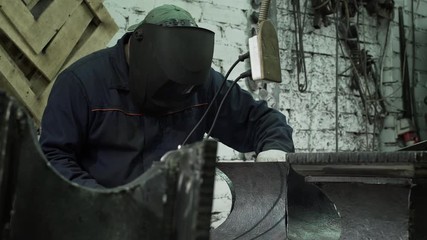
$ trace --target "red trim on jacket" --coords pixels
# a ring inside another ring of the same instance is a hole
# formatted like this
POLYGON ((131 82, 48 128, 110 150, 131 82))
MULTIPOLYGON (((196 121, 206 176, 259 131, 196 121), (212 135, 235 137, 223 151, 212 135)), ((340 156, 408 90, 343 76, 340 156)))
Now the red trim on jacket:
POLYGON ((107 108, 105 109, 92 109, 91 112, 105 112, 116 111, 126 114, 124 115, 133 116, 142 116, 145 114, 136 113, 132 113, 124 112, 126 111, 119 109, 107 108))
POLYGON ((186 110, 191 108, 202 107, 206 106, 209 104, 207 103, 200 103, 202 104, 198 104, 191 106, 187 107, 183 109, 171 112, 166 113, 161 116, 165 116, 175 114, 186 110))
MULTIPOLYGON (((104 112, 117 111, 129 116, 144 116, 144 114, 136 113, 130 113, 125 111, 121 109, 107 108, 103 109, 100 108, 96 109, 92 109, 91 112, 104 112)), ((163 115, 164 116, 178 113, 186 110, 191 108, 202 107, 207 106, 209 104, 207 103, 203 103, 201 104, 197 104, 180 110, 172 112, 169 112, 163 115)))

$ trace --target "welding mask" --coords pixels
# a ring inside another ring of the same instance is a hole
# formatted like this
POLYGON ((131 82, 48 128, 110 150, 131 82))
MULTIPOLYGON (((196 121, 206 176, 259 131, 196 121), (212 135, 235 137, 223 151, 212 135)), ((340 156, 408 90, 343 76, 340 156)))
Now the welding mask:
POLYGON ((214 41, 214 33, 206 29, 191 26, 166 26, 144 23, 139 26, 133 33, 130 39, 129 54, 129 67, 130 75, 129 84, 131 97, 143 113, 150 115, 161 115, 170 112, 181 110, 189 106, 192 97, 195 91, 208 80, 213 55, 214 41))

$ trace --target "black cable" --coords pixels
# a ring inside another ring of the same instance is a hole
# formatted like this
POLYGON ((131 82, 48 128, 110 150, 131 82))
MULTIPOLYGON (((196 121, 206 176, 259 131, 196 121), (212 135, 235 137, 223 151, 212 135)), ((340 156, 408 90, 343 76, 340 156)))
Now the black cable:
POLYGON ((302 65, 304 73, 304 84, 299 84, 298 88, 300 92, 304 92, 307 90, 308 86, 308 82, 307 71, 306 67, 305 54, 303 38, 305 22, 307 6, 308 0, 306 0, 304 6, 304 16, 301 25, 301 11, 299 2, 298 4, 298 15, 299 15, 298 19, 299 25, 299 29, 300 55, 301 59, 299 60, 302 61, 302 65))
MULTIPOLYGON (((238 239, 242 237, 247 234, 254 229, 270 214, 280 201, 284 193, 283 189, 285 184, 285 179, 287 179, 288 173, 285 177, 280 167, 278 169, 280 176, 280 191, 278 196, 273 204, 263 217, 250 228, 233 239, 234 240, 238 239)), ((283 216, 272 226, 268 229, 254 237, 250 239, 252 240, 258 238, 262 236, 271 230, 279 224, 282 220, 286 218, 288 214, 287 209, 286 210, 283 216)), ((286 188, 285 194, 287 195, 287 186, 285 186, 286 188)), ((289 174, 289 169, 287 169, 287 170, 289 174)), ((290 165, 288 165, 289 167, 290 169, 290 165)))
POLYGON ((246 59, 250 57, 249 52, 244 53, 246 54, 239 55, 238 59, 234 62, 226 74, 224 78, 224 80, 221 85, 217 92, 215 94, 208 107, 205 112, 202 116, 200 120, 198 122, 186 137, 182 143, 181 146, 185 145, 188 140, 195 131, 199 126, 208 113, 219 94, 227 81, 228 78, 233 69, 236 67, 239 62, 243 62, 246 59))
POLYGON ((338 152, 339 148, 339 115, 338 117, 339 108, 338 103, 339 105, 339 91, 338 87, 339 83, 339 75, 338 77, 339 71, 339 50, 338 50, 340 42, 339 33, 339 26, 338 28, 339 22, 339 15, 338 13, 340 2, 339 0, 336 4, 335 14, 336 16, 335 20, 336 40, 336 77, 335 82, 336 86, 335 93, 335 101, 336 99, 335 106, 335 152, 338 152))
POLYGON ((300 0, 293 0, 292 2, 293 8, 294 23, 295 31, 295 44, 297 56, 297 76, 298 90, 301 92, 305 92, 307 89, 308 81, 306 67, 305 59, 305 55, 303 41, 304 26, 301 25, 305 24, 305 20, 307 5, 308 0, 305 2, 304 7, 305 8, 304 13, 304 18, 301 24, 301 7, 299 1, 300 0), (304 73, 304 82, 302 85, 300 82, 300 74, 302 70, 304 73))
POLYGON ((234 80, 232 84, 224 95, 222 100, 218 108, 214 119, 212 123, 211 127, 208 132, 206 138, 209 138, 214 127, 218 118, 220 111, 228 95, 231 91, 234 85, 241 79, 247 77, 251 75, 251 70, 249 70, 241 74, 234 80))
MULTIPOLYGON (((366 98, 366 95, 362 88, 361 76, 360 76, 359 72, 360 62, 363 60, 359 57, 362 55, 361 52, 359 36, 358 34, 357 27, 359 24, 359 14, 357 14, 357 18, 355 28, 356 26, 356 46, 353 50, 348 42, 349 38, 349 29, 346 29, 345 34, 345 38, 347 45, 349 49, 349 55, 350 55, 349 59, 352 64, 353 68, 353 74, 355 74, 354 81, 355 79, 354 84, 357 89, 356 89, 359 93, 362 103, 368 122, 371 123, 371 120, 368 113, 368 102, 366 98), (359 63, 355 63, 355 58, 357 58, 358 62, 359 63), (355 56, 354 52, 356 51, 358 52, 355 56)), ((339 0, 337 4, 338 4, 342 3, 339 0)), ((341 43, 340 41, 340 47, 342 48, 341 43)), ((337 28, 338 24, 336 24, 337 28)))
MULTIPOLYGON (((368 102, 367 98, 370 98, 366 95, 370 96, 369 86, 367 86, 366 81, 367 81, 367 77, 365 69, 366 69, 366 64, 363 60, 361 56, 362 56, 361 42, 359 36, 359 32, 356 36, 356 40, 358 48, 359 55, 355 57, 358 57, 358 61, 361 66, 359 67, 363 67, 361 74, 363 74, 363 78, 364 77, 367 94, 365 93, 362 87, 362 81, 360 77, 357 77, 358 89, 363 103, 366 116, 367 119, 369 124, 371 124, 371 120, 369 116, 369 112, 368 107, 369 109, 368 102)), ((360 15, 358 12, 356 19, 356 29, 359 29, 357 28, 360 24, 360 15)), ((358 71, 359 71, 357 63, 355 63, 356 68, 353 70, 358 71)))
POLYGON ((379 99, 378 99, 383 108, 384 113, 386 113, 388 112, 386 107, 385 104, 387 102, 383 95, 382 91, 382 87, 383 81, 382 83, 383 77, 384 59, 385 59, 386 53, 388 46, 390 31, 392 19, 386 19, 388 20, 387 24, 386 37, 385 35, 384 45, 383 49, 384 49, 380 59, 379 73, 378 77, 379 79, 379 83, 378 87, 379 91, 379 99))
MULTIPOLYGON (((365 37, 363 40, 363 44, 364 48, 362 50, 360 46, 362 42, 359 37, 359 34, 357 34, 357 41, 359 44, 359 63, 361 64, 363 73, 364 79, 365 91, 363 91, 365 95, 364 97, 369 101, 372 96, 368 82, 369 78, 367 71, 368 63, 368 53, 366 50, 366 41, 365 37)), ((369 142, 368 123, 370 124, 374 124, 375 118, 372 121, 370 115, 369 106, 366 106, 365 111, 366 117, 368 121, 366 122, 365 123, 365 130, 366 146, 366 150, 369 151, 369 142)), ((360 13, 357 13, 357 23, 356 27, 361 26, 363 27, 363 22, 361 25, 359 21, 360 17, 360 13)), ((376 106, 377 107, 375 103, 370 102, 369 105, 376 110, 376 106)), ((362 89, 362 86, 360 86, 360 89, 362 89)), ((375 138, 375 135, 373 135, 373 138, 375 138)))
POLYGON ((409 83, 411 94, 411 103, 413 106, 412 120, 413 120, 415 131, 418 137, 420 139, 420 135, 419 122, 417 117, 418 113, 416 106, 415 93, 415 83, 416 67, 415 69, 416 63, 416 44, 415 23, 415 12, 414 1, 411 1, 411 19, 412 27, 411 25, 412 35, 412 79, 410 79, 410 85, 409 83))

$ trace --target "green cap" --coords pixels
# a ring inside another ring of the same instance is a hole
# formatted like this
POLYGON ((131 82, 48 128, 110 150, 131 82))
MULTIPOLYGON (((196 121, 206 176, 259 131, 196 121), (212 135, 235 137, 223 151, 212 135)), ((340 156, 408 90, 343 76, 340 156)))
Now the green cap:
POLYGON ((128 27, 127 31, 133 31, 137 29, 142 23, 147 23, 165 26, 197 26, 196 22, 189 12, 181 8, 174 5, 165 4, 165 5, 160 6, 153 9, 149 12, 142 22, 128 27))

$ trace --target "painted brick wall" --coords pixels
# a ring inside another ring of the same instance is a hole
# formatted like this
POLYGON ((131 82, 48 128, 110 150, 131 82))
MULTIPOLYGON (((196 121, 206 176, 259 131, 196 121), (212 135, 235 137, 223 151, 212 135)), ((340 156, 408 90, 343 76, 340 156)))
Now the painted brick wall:
MULTIPOLYGON (((347 54, 338 49, 338 107, 336 107, 336 34, 334 25, 317 29, 312 28, 311 0, 308 5, 304 34, 305 57, 307 66, 308 87, 306 92, 300 93, 297 86, 296 71, 294 26, 291 1, 271 1, 277 5, 272 17, 276 21, 279 38, 283 80, 282 84, 269 84, 266 91, 258 91, 253 94, 257 98, 267 100, 270 106, 278 109, 288 117, 290 125, 294 128, 294 139, 297 152, 337 151, 337 142, 339 151, 394 150, 398 147, 396 139, 398 119, 402 103, 400 91, 401 85, 399 67, 399 45, 397 19, 397 11, 390 28, 389 47, 385 49, 384 73, 382 77, 382 92, 387 98, 387 112, 384 128, 382 119, 375 124, 367 121, 366 114, 358 93, 350 88, 350 72, 346 71, 351 65, 347 54)), ((161 0, 129 1, 105 0, 105 5, 121 28, 119 32, 109 45, 114 44, 128 26, 141 21, 149 10, 156 6, 166 3, 172 3, 187 9, 202 26, 216 32, 216 41, 213 65, 215 69, 225 73, 238 56, 247 51, 247 40, 251 33, 252 24, 248 18, 254 10, 250 0, 179 0, 171 1, 161 0)), ((420 0, 416 10, 417 61, 416 69, 418 99, 417 104, 423 107, 426 91, 426 67, 422 62, 427 54, 427 22, 426 18, 427 0, 420 0)), ((363 42, 362 47, 368 50, 374 60, 378 60, 383 53, 384 42, 387 31, 387 24, 369 16, 365 10, 360 13, 360 38, 363 42)), ((407 29, 407 38, 410 39, 410 1, 396 0, 397 6, 403 5, 405 9, 405 17, 407 29)), ((220 151, 220 159, 232 159, 241 158, 238 153, 222 145, 220 151)), ((240 64, 231 77, 232 79, 247 68, 248 64, 240 64)), ((421 123, 425 113, 420 113, 419 119, 421 123)), ((409 60, 412 53, 411 47, 408 51, 409 60)), ((247 87, 242 82, 241 87, 247 87)), ((301 1, 303 7, 305 1, 301 1)))
MULTIPOLYGON (((352 64, 346 56, 346 50, 345 46, 338 45, 338 81, 336 81, 336 62, 337 46, 334 16, 330 16, 331 25, 316 30, 313 26, 313 20, 310 1, 307 5, 308 9, 305 17, 303 38, 307 73, 307 92, 299 92, 298 87, 296 70, 295 31, 292 5, 290 1, 279 1, 278 6, 278 25, 282 55, 285 60, 282 65, 284 75, 289 77, 288 83, 281 85, 282 93, 280 100, 280 109, 288 112, 290 124, 295 128, 295 142, 297 151, 310 152, 320 152, 337 150, 342 151, 361 151, 372 150, 376 144, 377 140, 374 134, 373 124, 367 124, 365 112, 357 92, 349 88, 350 72, 346 71, 352 64), (336 109, 336 87, 338 87, 338 109, 336 109)), ((377 40, 377 32, 383 30, 382 26, 370 25, 377 20, 368 16, 366 12, 362 11, 359 22, 363 25, 358 30, 365 43, 362 47, 368 49, 370 54, 375 58, 380 55, 381 47, 377 40)), ((301 1, 301 8, 305 5, 305 1, 301 1)), ((303 73, 300 78, 303 82, 303 73)))
MULTIPOLYGON (((427 140, 427 67, 425 63, 427 59, 427 1, 421 0, 419 1, 413 1, 413 5, 408 1, 396 1, 396 7, 401 7, 404 11, 405 35, 407 42, 407 53, 410 78, 413 79, 415 102, 415 107, 418 111, 416 118, 417 123, 421 140, 427 140), (415 33, 415 52, 413 52, 414 43, 413 39, 412 22, 412 10, 414 11, 415 33), (413 62, 413 57, 415 57, 415 70, 414 75, 412 70, 413 62)), ((400 74, 400 63, 399 54, 400 54, 399 43, 398 10, 395 8, 395 17, 391 25, 389 39, 390 39, 389 46, 386 50, 386 57, 384 62, 383 83, 383 92, 385 96, 390 96, 386 100, 386 104, 390 113, 385 120, 384 124, 384 128, 380 136, 382 144, 381 149, 385 151, 393 150, 397 148, 397 143, 392 139, 396 139, 403 105, 402 96, 402 84, 400 74)), ((382 40, 386 37, 383 31, 379 36, 382 40)))
MULTIPOLYGON (((370 151, 374 150, 393 151, 401 147, 398 141, 398 133, 399 119, 402 113, 402 82, 400 74, 398 14, 397 7, 403 7, 405 23, 405 36, 408 42, 407 47, 407 52, 410 74, 412 79, 413 55, 412 51, 413 43, 411 26, 412 8, 414 12, 415 30, 415 73, 414 82, 418 129, 422 140, 426 140, 426 129, 427 93, 425 57, 427 52, 426 18, 427 0, 415 1, 412 6, 411 1, 396 0, 394 16, 388 31, 388 22, 368 15, 365 9, 360 12, 358 30, 360 35, 361 47, 367 49, 372 56, 379 68, 384 55, 383 73, 380 78, 380 88, 386 108, 386 113, 380 114, 376 121, 369 122, 366 116, 375 115, 373 111, 366 112, 358 92, 350 88, 350 72, 346 71, 351 66, 345 46, 341 49, 341 43, 337 49, 334 16, 330 16, 331 26, 315 29, 312 25, 313 16, 311 9, 311 0, 308 4, 309 9, 306 14, 304 25, 304 37, 305 57, 307 68, 308 87, 306 92, 299 93, 296 74, 295 31, 293 15, 292 1, 277 1, 277 7, 278 31, 281 42, 282 70, 285 82, 280 86, 281 91, 279 107, 289 118, 290 125, 295 129, 294 137, 297 151, 309 152, 326 151, 370 151), (336 68, 336 56, 338 52, 338 72, 336 68), (340 75, 336 81, 337 71, 340 75), (335 99, 338 94, 338 103, 335 99)), ((305 1, 301 1, 300 5, 304 7, 305 1)), ((353 17, 352 22, 357 20, 353 17)))

